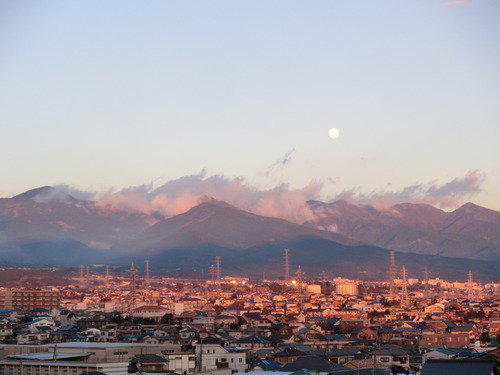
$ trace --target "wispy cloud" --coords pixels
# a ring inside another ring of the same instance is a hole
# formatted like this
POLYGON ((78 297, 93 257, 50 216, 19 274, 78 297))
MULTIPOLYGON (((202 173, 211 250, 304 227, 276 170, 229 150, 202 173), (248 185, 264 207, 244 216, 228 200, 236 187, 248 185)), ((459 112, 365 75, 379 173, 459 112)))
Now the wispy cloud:
POLYGON ((293 149, 285 153, 285 155, 274 163, 266 170, 265 175, 267 177, 268 177, 274 172, 277 170, 280 170, 286 167, 291 161, 291 155, 297 150, 293 149))
POLYGON ((478 170, 473 170, 466 173, 465 176, 456 178, 451 181, 440 184, 436 182, 413 184, 397 191, 388 191, 389 187, 381 191, 377 191, 367 194, 363 194, 356 190, 352 190, 344 191, 336 195, 333 200, 344 199, 359 203, 370 204, 379 207, 389 207, 395 204, 404 202, 421 203, 428 204, 445 209, 450 208, 455 208, 464 203, 468 199, 481 192, 481 185, 486 177, 485 173, 478 170))

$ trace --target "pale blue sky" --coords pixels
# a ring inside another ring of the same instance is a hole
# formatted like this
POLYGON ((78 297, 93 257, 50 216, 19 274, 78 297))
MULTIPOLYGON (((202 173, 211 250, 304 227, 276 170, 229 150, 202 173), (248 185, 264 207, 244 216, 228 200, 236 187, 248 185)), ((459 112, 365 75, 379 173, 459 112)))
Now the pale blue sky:
POLYGON ((120 189, 160 180, 164 182, 206 170, 207 176, 244 177, 246 185, 265 190, 284 183, 297 190, 315 180, 323 183, 322 197, 325 201, 348 191, 364 195, 402 192, 406 187, 421 184, 431 191, 455 180, 464 185, 462 192, 453 191, 457 198, 500 210, 500 0, 414 1, 126 1, 1 1, 0 5, 0 196, 10 196, 34 187, 63 183, 82 190, 120 189), (329 139, 327 131, 336 126, 342 134, 335 140, 329 139))

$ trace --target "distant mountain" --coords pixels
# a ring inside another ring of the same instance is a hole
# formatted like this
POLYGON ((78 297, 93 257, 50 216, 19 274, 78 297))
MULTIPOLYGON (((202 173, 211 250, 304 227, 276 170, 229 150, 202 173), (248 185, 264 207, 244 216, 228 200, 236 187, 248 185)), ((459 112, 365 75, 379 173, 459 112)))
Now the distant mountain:
POLYGON ((200 246, 214 246, 237 250, 241 250, 264 245, 271 245, 305 237, 325 239, 348 245, 359 245, 360 243, 340 234, 308 227, 277 218, 273 218, 256 215, 236 208, 226 203, 212 200, 201 204, 184 213, 171 218, 160 221, 147 229, 141 237, 140 242, 147 245, 142 248, 152 253, 180 247, 184 248, 200 246))
POLYGON ((51 187, 44 187, 28 191, 12 198, 0 198, 0 244, 20 245, 34 242, 61 241, 76 241, 93 248, 110 248, 129 239, 134 238, 150 225, 151 220, 148 216, 141 214, 115 211, 101 207, 93 202, 82 201, 51 187))
POLYGON ((396 264, 407 267, 412 277, 421 277, 425 265, 434 276, 464 280, 469 269, 477 278, 500 281, 500 262, 494 260, 499 250, 492 245, 498 240, 498 212, 468 204, 450 214, 426 205, 400 204, 388 210, 378 210, 369 206, 356 206, 343 201, 333 203, 309 202, 311 208, 317 217, 316 221, 301 225, 281 219, 255 215, 223 202, 208 199, 184 213, 167 219, 136 213, 117 211, 90 201, 80 200, 52 187, 41 187, 7 199, 0 199, 0 264, 14 264, 56 266, 76 266, 97 263, 128 267, 133 260, 139 265, 149 258, 152 270, 187 272, 207 272, 209 265, 214 263, 216 256, 220 256, 224 275, 244 275, 258 277, 278 278, 283 276, 283 248, 290 248, 291 271, 295 272, 298 265, 311 277, 323 270, 332 276, 341 276, 365 279, 383 279, 387 277, 390 248, 406 252, 396 252, 396 264), (474 256, 490 257, 490 261, 457 258, 466 255, 471 247, 477 248, 474 256), (455 257, 413 254, 411 250, 429 254, 447 254, 455 257))
POLYGON ((330 230, 365 243, 406 252, 490 260, 500 260, 500 212, 491 210, 468 203, 452 212, 446 212, 428 205, 407 203, 395 205, 387 209, 377 209, 368 205, 354 205, 342 200, 331 203, 326 203, 315 201, 308 202, 311 209, 316 215, 316 219, 305 224, 314 227, 330 230))

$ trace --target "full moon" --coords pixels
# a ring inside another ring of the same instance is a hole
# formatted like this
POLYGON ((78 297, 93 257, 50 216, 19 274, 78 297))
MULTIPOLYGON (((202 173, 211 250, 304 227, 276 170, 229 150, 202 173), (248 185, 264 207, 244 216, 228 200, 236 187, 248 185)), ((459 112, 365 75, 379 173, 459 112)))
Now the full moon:
POLYGON ((339 137, 340 133, 338 129, 336 128, 331 128, 330 130, 329 128, 328 134, 330 138, 335 139, 339 137))

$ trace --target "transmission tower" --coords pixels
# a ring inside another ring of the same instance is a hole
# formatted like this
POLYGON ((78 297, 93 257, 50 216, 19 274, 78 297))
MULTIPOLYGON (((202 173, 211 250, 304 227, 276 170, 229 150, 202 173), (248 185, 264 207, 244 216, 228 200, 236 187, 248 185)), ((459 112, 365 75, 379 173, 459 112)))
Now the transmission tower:
POLYGON ((472 271, 470 271, 468 272, 467 285, 467 298, 470 299, 472 298, 473 294, 473 276, 472 271))
POLYGON ((395 261, 395 253, 394 251, 390 251, 390 258, 389 277, 389 294, 392 295, 394 294, 394 282, 396 270, 395 261))
POLYGON ((216 280, 219 281, 220 281, 221 277, 221 267, 220 256, 216 256, 216 280))
POLYGON ((429 288, 430 272, 427 266, 426 268, 425 266, 424 271, 424 277, 425 283, 424 296, 427 297, 428 297, 430 293, 429 292, 429 288))
POLYGON ((289 260, 289 249, 285 249, 283 250, 284 262, 284 279, 285 283, 288 283, 290 280, 289 260))
POLYGON ((209 271, 210 279, 211 281, 215 281, 216 277, 216 268, 214 264, 211 264, 209 267, 209 271))
POLYGON ((402 271, 402 279, 403 283, 402 287, 401 304, 402 307, 408 307, 409 303, 407 285, 407 270, 405 266, 403 266, 402 271))
POLYGON ((146 284, 146 288, 149 288, 150 286, 150 260, 146 260, 145 262, 146 268, 146 276, 145 274, 146 280, 145 279, 146 284))
POLYGON ((300 264, 295 274, 297 291, 297 297, 299 312, 303 312, 304 296, 304 278, 305 274, 301 269, 300 264))
POLYGON ((129 272, 130 285, 129 288, 130 297, 129 304, 129 314, 133 308, 134 302, 135 304, 135 300, 136 288, 135 290, 136 284, 135 286, 136 280, 136 273, 134 265, 134 262, 132 262, 129 272))

